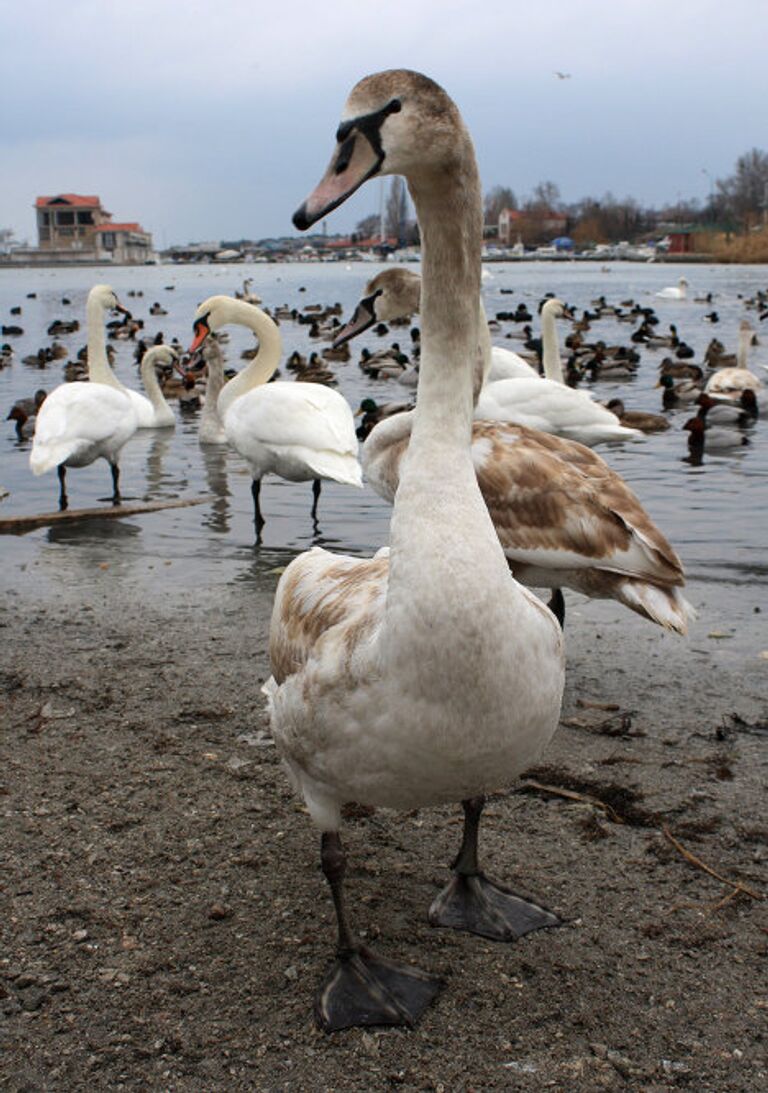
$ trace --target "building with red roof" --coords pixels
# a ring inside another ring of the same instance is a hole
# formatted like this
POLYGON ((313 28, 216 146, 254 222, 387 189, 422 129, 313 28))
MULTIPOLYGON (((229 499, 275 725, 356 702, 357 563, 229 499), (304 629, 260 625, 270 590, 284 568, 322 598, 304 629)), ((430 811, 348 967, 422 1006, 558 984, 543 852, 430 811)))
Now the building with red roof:
POLYGON ((113 262, 117 264, 143 263, 151 259, 153 254, 152 236, 136 222, 113 223, 111 213, 104 208, 98 195, 83 195, 71 193, 64 193, 52 196, 38 196, 35 201, 38 235, 38 257, 43 260, 66 262, 113 262))

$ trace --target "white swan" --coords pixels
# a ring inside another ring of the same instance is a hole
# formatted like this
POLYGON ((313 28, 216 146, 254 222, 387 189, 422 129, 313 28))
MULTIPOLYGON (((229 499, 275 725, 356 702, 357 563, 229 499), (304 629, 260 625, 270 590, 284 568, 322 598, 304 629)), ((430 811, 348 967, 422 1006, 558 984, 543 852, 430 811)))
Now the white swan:
POLYGON ((555 924, 556 916, 489 882, 478 869, 476 840, 483 793, 511 782, 539 754, 557 726, 563 683, 562 637, 555 618, 533 595, 512 579, 477 485, 470 452, 474 365, 477 356, 482 222, 481 194, 472 144, 454 104, 436 84, 419 74, 400 70, 365 78, 353 89, 337 132, 337 146, 325 177, 293 218, 301 230, 325 216, 369 178, 383 173, 405 174, 421 227, 423 275, 421 365, 414 427, 394 506, 389 564, 383 551, 368 561, 315 549, 293 561, 279 581, 270 636, 273 677, 269 684, 273 736, 322 836, 322 866, 333 893, 339 928, 338 958, 321 991, 315 1012, 326 1030, 357 1024, 413 1023, 440 986, 421 972, 387 963, 357 945, 346 921, 341 890, 345 859, 338 832, 341 806, 346 801, 406 809, 462 800, 465 808, 465 836, 450 886, 432 903, 431 922, 509 940, 533 928, 555 924))
POLYGON ((663 299, 686 300, 688 284, 686 277, 680 276, 677 286, 669 286, 655 293, 655 297, 663 299))
POLYGON ((747 365, 749 348, 751 344, 753 333, 750 323, 746 320, 742 320, 739 327, 739 331, 736 366, 719 369, 711 376, 706 385, 705 390, 707 394, 739 399, 744 389, 750 389, 757 393, 762 390, 764 386, 763 381, 748 369, 747 365))
POLYGON ((262 302, 262 298, 258 294, 250 292, 250 287, 254 278, 248 278, 243 280, 242 291, 236 293, 236 298, 243 301, 251 304, 258 305, 262 302))
POLYGON ((362 488, 362 476, 357 456, 358 446, 352 412, 344 397, 324 385, 309 383, 267 383, 278 366, 282 348, 279 330, 271 318, 254 305, 225 296, 213 296, 198 307, 194 321, 194 337, 190 352, 202 345, 208 334, 229 323, 237 323, 252 329, 259 339, 259 352, 238 375, 225 384, 218 397, 218 410, 228 441, 247 462, 252 476, 252 492, 257 534, 265 524, 260 507, 261 478, 269 472, 294 482, 313 480, 312 517, 316 517, 322 478, 362 488))
MULTIPOLYGON (((475 420, 491 420, 523 425, 592 446, 598 443, 643 438, 640 431, 623 427, 614 414, 592 399, 588 393, 567 387, 563 381, 555 322, 565 309, 558 299, 549 299, 542 309, 541 322, 545 378, 541 378, 526 365, 527 376, 514 362, 507 359, 507 366, 520 374, 491 382, 487 378, 475 406, 475 420)), ((384 315, 390 320, 412 314, 419 309, 420 277, 412 271, 396 268, 383 271, 369 282, 350 322, 338 335, 335 344, 360 332, 384 315)), ((496 348, 491 348, 482 305, 480 335, 491 355, 486 357, 485 373, 489 375, 494 371, 496 348)))
POLYGON ((89 382, 64 383, 53 390, 46 398, 38 412, 33 444, 30 454, 30 465, 35 476, 57 467, 60 486, 59 505, 61 510, 67 509, 66 468, 87 466, 99 458, 105 458, 111 466, 114 504, 120 502, 118 457, 122 448, 138 427, 136 411, 128 393, 116 379, 107 361, 104 343, 104 312, 110 309, 123 311, 111 287, 99 284, 90 290, 87 305, 88 333, 88 368, 89 382))

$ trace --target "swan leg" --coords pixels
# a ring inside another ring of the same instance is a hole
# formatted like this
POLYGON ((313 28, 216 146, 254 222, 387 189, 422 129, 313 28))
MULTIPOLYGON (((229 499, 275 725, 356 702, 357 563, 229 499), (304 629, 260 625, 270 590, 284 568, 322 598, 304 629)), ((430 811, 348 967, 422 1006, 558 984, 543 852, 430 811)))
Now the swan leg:
POLYGON ((257 533, 257 538, 260 540, 261 531, 265 523, 260 507, 260 497, 261 479, 252 479, 251 490, 254 506, 254 521, 257 533))
POLYGON ((565 601, 561 588, 554 588, 548 604, 549 609, 553 612, 559 623, 562 631, 564 629, 565 609, 565 601))
POLYGON ((113 487, 113 496, 111 498, 113 505, 118 505, 121 501, 121 496, 119 488, 119 465, 110 463, 113 487))
POLYGON ((312 518, 316 520, 318 504, 321 491, 321 479, 314 479, 312 487, 313 497, 313 503, 311 513, 312 518))
POLYGON ((491 881, 483 874, 478 865, 478 835, 480 818, 485 802, 484 797, 476 797, 463 802, 465 817, 463 839, 459 853, 453 864, 454 877, 435 899, 429 910, 429 924, 470 932, 496 941, 513 941, 533 930, 559 925, 560 921, 554 913, 516 894, 512 890, 491 881))
POLYGON ((64 464, 60 464, 57 469, 58 477, 60 486, 59 505, 59 511, 66 511, 68 507, 68 498, 66 490, 66 468, 64 464))
POLYGON ((338 926, 337 959, 323 981, 315 1001, 315 1013, 318 1024, 327 1033, 347 1028, 375 1025, 402 1025, 413 1027, 441 988, 442 981, 413 967, 401 966, 377 956, 356 942, 347 922, 343 894, 343 879, 346 868, 346 857, 338 833, 330 832, 322 834, 321 853, 322 869, 332 893, 338 926))

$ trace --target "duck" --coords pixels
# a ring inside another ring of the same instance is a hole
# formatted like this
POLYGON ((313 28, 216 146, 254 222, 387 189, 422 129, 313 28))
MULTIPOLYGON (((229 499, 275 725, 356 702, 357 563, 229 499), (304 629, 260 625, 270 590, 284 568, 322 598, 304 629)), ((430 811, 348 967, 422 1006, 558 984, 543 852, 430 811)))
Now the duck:
POLYGON ((688 379, 695 380, 698 384, 703 384, 704 377, 704 373, 701 367, 697 365, 674 361, 668 357, 663 360, 659 366, 659 374, 671 376, 676 379, 688 379))
POLYGON ((690 379, 684 379, 676 383, 674 376, 667 374, 662 374, 656 387, 663 387, 662 396, 662 404, 665 409, 670 409, 683 404, 696 401, 701 393, 702 389, 700 382, 690 379))
POLYGON ((755 421, 759 415, 759 409, 755 391, 750 388, 744 388, 737 400, 725 397, 715 398, 706 393, 702 393, 697 400, 699 407, 698 415, 702 417, 707 425, 747 425, 755 421))
POLYGON ((752 340, 753 332, 751 325, 747 320, 742 320, 740 324, 736 366, 718 369, 708 380, 705 389, 707 394, 724 396, 729 398, 738 399, 744 389, 751 389, 756 393, 761 392, 764 386, 763 381, 747 368, 748 351, 752 340))
POLYGON ((105 349, 104 318, 106 310, 125 311, 109 285, 96 285, 89 292, 86 309, 88 321, 88 382, 64 383, 49 393, 39 409, 30 457, 30 467, 36 476, 57 467, 59 483, 59 509, 64 512, 68 506, 66 483, 66 468, 88 466, 99 458, 104 458, 110 466, 113 488, 112 501, 116 506, 121 500, 119 485, 119 458, 122 448, 138 429, 138 418, 129 394, 116 379, 107 362, 105 349))
POLYGON ((255 524, 258 542, 265 522, 260 507, 261 479, 268 473, 275 473, 289 481, 313 481, 312 519, 316 520, 322 479, 362 488, 362 475, 357 453, 357 442, 352 411, 343 396, 323 384, 294 382, 267 383, 279 364, 282 347, 279 329, 270 317, 254 304, 221 295, 211 297, 199 305, 193 321, 194 337, 189 351, 193 352, 203 344, 208 335, 229 324, 238 324, 250 328, 259 338, 259 352, 240 373, 223 387, 218 396, 217 407, 228 441, 245 460, 251 473, 255 524))
POLYGON ((689 456, 692 462, 696 465, 700 464, 703 454, 743 447, 749 444, 749 439, 737 430, 725 427, 709 427, 701 413, 684 423, 683 429, 689 432, 688 441, 689 456))
POLYGON ((369 397, 362 400, 359 408, 355 413, 356 417, 361 416, 362 420, 356 431, 359 441, 365 441, 372 429, 382 421, 392 416, 414 409, 414 402, 390 402, 383 404, 379 404, 373 399, 369 397))
POLYGON ((479 867, 477 839, 486 792, 512 782, 549 741, 558 723, 564 676, 561 630, 553 614, 510 574, 477 484, 470 452, 473 374, 477 355, 482 233, 482 197, 472 143, 455 104, 437 84, 419 73, 395 70, 363 78, 347 99, 327 174, 294 216, 294 226, 303 231, 338 207, 368 179, 387 174, 405 175, 421 228, 423 281, 421 370, 411 442, 394 505, 390 548, 365 559, 314 549, 293 559, 278 583, 270 633, 271 677, 266 686, 275 743, 320 835, 320 863, 332 895, 339 930, 336 958, 315 999, 316 1018, 325 1031, 366 1024, 414 1024, 439 992, 440 980, 423 971, 382 959, 358 942, 347 920, 343 891, 346 856, 339 831, 344 802, 406 810, 462 801, 465 833, 451 882, 431 905, 430 923, 506 940, 559 921, 553 913, 486 878, 479 867))
POLYGON ((658 298, 676 300, 685 300, 687 297, 688 281, 684 276, 680 276, 677 286, 668 286, 654 294, 658 298))
POLYGON ((646 434, 664 431, 670 429, 670 420, 663 415, 642 411, 627 410, 623 401, 619 398, 613 398, 606 403, 606 408, 616 415, 621 423, 627 427, 637 429, 646 434))
POLYGON ((11 408, 5 420, 14 420, 16 433, 19 440, 31 437, 34 433, 36 422, 36 415, 40 407, 45 400, 47 393, 44 389, 38 389, 31 398, 23 398, 16 401, 11 408))

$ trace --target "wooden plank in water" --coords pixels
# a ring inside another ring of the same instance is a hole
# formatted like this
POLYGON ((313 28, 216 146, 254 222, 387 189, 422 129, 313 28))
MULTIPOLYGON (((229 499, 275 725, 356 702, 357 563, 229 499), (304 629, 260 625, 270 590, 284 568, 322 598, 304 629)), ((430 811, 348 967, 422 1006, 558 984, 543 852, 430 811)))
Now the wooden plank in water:
POLYGON ((13 533, 22 534, 38 527, 98 518, 116 518, 196 505, 208 502, 214 499, 211 494, 194 498, 122 504, 84 509, 58 511, 45 513, 0 518, 0 534, 13 533))

